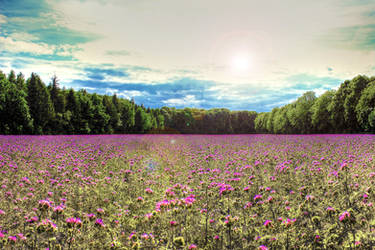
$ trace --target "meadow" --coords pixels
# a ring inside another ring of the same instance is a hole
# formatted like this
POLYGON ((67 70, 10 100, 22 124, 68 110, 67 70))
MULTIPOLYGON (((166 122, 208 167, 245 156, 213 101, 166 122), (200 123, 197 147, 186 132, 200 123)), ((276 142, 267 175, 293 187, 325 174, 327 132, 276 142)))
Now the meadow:
POLYGON ((101 136, 0 136, 0 248, 9 249, 204 249, 338 249, 368 249, 374 245, 375 213, 374 209, 375 195, 375 137, 370 135, 147 135, 105 135, 101 136))

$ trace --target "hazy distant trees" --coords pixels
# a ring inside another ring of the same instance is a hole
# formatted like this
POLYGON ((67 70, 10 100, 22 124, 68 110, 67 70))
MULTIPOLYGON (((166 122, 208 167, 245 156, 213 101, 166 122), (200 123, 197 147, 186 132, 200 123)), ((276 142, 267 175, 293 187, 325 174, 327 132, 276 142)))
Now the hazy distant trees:
POLYGON ((360 75, 350 80, 344 81, 337 90, 329 90, 317 98, 312 90, 305 93, 295 101, 281 107, 276 107, 269 112, 256 113, 255 111, 232 111, 222 108, 216 108, 208 110, 193 108, 178 109, 171 107, 166 107, 151 109, 135 103, 134 101, 107 95, 91 94, 84 90, 60 89, 58 76, 53 76, 47 87, 35 72, 26 81, 21 72, 17 76, 13 70, 7 76, 0 71, 0 134, 101 134, 124 133, 178 133, 225 134, 268 133, 283 134, 326 133, 348 133, 375 132, 375 79, 360 75))

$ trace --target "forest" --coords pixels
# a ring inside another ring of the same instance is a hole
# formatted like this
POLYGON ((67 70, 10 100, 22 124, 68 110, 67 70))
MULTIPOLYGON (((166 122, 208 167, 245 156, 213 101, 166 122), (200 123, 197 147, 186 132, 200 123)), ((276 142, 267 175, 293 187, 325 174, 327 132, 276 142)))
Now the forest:
POLYGON ((344 81, 337 90, 330 90, 317 97, 313 91, 306 92, 294 102, 281 107, 275 107, 269 112, 258 113, 254 111, 233 111, 224 108, 206 109, 190 108, 178 109, 169 107, 155 108, 144 107, 148 104, 138 104, 131 100, 120 98, 115 95, 110 96, 90 93, 83 89, 79 90, 61 88, 57 76, 52 77, 50 82, 47 86, 37 74, 33 73, 27 80, 22 73, 16 74, 13 70, 7 75, 0 70, 0 134, 98 134, 158 133, 205 134, 238 134, 261 133, 286 134, 341 133, 375 133, 375 78, 359 75, 352 79, 344 81))

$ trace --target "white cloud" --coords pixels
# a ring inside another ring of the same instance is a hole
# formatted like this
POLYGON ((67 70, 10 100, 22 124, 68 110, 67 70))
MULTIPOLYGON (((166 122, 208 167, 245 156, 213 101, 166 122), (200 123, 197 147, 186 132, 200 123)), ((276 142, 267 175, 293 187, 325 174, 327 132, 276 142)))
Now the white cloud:
POLYGON ((5 16, 0 14, 0 24, 8 23, 7 22, 7 20, 5 16))
POLYGON ((0 35, 0 48, 7 51, 8 52, 29 52, 29 53, 41 55, 42 54, 53 54, 54 50, 54 47, 43 43, 36 43, 25 41, 20 40, 16 40, 11 37, 1 37, 0 35))
POLYGON ((173 98, 161 101, 165 104, 172 106, 190 106, 199 105, 201 102, 201 100, 197 100, 194 95, 187 95, 183 98, 173 98))
MULTIPOLYGON (((135 90, 124 90, 126 91, 122 91, 116 94, 120 97, 122 97, 130 100, 131 98, 139 96, 143 96, 148 95, 148 93, 143 91, 143 92, 135 90)), ((113 91, 114 93, 116 92, 114 91, 113 91)))

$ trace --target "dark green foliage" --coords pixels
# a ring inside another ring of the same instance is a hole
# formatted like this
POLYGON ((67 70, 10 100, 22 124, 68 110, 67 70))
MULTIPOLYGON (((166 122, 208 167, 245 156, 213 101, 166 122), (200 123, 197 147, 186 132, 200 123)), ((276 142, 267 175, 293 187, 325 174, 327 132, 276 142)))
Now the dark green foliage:
POLYGON ((21 89, 17 88, 16 81, 14 77, 13 79, 14 74, 7 79, 5 75, 0 71, 0 131, 4 134, 14 134, 31 133, 33 125, 28 106, 26 100, 26 93, 21 89))
POLYGON ((50 97, 49 93, 45 85, 41 80, 39 76, 32 72, 31 78, 27 82, 27 88, 28 92, 27 95, 27 99, 28 105, 30 109, 30 113, 33 119, 33 130, 35 134, 45 134, 52 133, 51 128, 49 122, 53 120, 54 116, 54 109, 50 97))
POLYGON ((310 110, 311 114, 311 120, 313 127, 314 131, 318 132, 319 133, 330 133, 334 132, 334 123, 331 117, 329 106, 330 108, 332 102, 335 95, 335 91, 331 90, 332 91, 327 91, 318 98, 312 106, 310 110))
POLYGON ((151 119, 150 114, 146 112, 145 108, 143 106, 139 106, 136 108, 135 119, 135 131, 140 133, 144 133, 151 129, 152 127, 151 119))
POLYGON ((33 73, 26 83, 23 74, 12 71, 7 76, 0 71, 0 134, 91 134, 134 133, 172 133, 195 134, 227 134, 270 133, 283 134, 328 133, 342 133, 375 132, 375 77, 358 76, 341 84, 337 91, 331 90, 318 97, 311 91, 305 93, 295 101, 281 107, 276 107, 270 112, 257 113, 253 111, 232 111, 223 108, 205 109, 190 108, 178 109, 171 107, 165 107, 152 109, 137 105, 133 100, 118 98, 116 94, 112 96, 91 94, 84 90, 76 91, 72 89, 67 90, 59 88, 59 80, 55 75, 47 88, 39 76, 33 73))
POLYGON ((372 81, 364 90, 359 100, 355 110, 357 119, 361 129, 367 132, 375 133, 375 81, 372 81))

